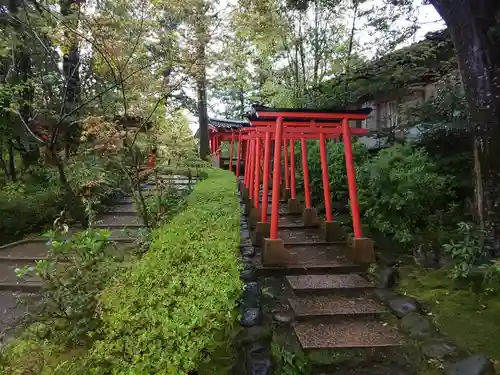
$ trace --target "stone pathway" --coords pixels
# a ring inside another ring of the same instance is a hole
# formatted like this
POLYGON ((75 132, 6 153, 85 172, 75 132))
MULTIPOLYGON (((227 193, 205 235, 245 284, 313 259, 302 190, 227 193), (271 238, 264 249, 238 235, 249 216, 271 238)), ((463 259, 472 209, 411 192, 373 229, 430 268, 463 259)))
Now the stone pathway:
MULTIPOLYGON (((337 238, 334 243, 323 240, 319 224, 306 227, 301 215, 295 215, 290 212, 286 202, 280 202, 279 238, 284 239, 288 262, 285 266, 267 266, 262 263, 262 248, 256 246, 253 260, 262 284, 279 283, 266 289, 271 296, 267 312, 276 325, 284 325, 294 333, 294 337, 303 352, 360 350, 365 351, 384 350, 401 347, 403 340, 396 327, 383 319, 389 310, 376 297, 374 285, 367 279, 365 267, 351 262, 346 258, 346 239, 337 238)), ((242 245, 251 246, 250 237, 242 245)), ((324 375, 331 372, 319 371, 324 375)), ((271 212, 269 195, 269 212, 271 212)), ((256 231, 254 226, 250 232, 256 231)))
MULTIPOLYGON (((29 310, 31 303, 20 303, 20 301, 29 301, 37 296, 37 292, 42 288, 42 281, 36 278, 21 279, 16 276, 15 269, 30 265, 37 261, 47 259, 46 239, 38 237, 34 237, 8 244, 0 247, 0 343, 17 324, 29 310)), ((94 227, 111 229, 111 240, 115 242, 118 248, 124 251, 135 246, 135 234, 143 227, 142 220, 135 209, 132 198, 124 198, 103 212, 94 227)), ((195 178, 190 180, 182 176, 170 176, 162 177, 170 183, 180 189, 185 189, 197 183, 199 179, 195 178)), ((145 183, 142 187, 145 191, 154 189, 154 185, 145 183)), ((79 228, 70 228, 70 233, 76 232, 79 228)))

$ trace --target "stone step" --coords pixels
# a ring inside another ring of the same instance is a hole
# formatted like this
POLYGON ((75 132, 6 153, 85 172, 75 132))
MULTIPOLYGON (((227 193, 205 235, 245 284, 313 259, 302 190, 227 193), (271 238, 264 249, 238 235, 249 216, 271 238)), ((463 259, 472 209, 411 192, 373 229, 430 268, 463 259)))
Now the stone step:
POLYGON ((128 215, 133 215, 131 214, 139 215, 138 211, 135 208, 133 203, 132 202, 130 203, 123 203, 110 206, 109 206, 104 214, 107 215, 121 215, 119 214, 128 215))
POLYGON ((395 327, 390 326, 385 323, 373 320, 356 319, 354 320, 348 320, 336 323, 319 324, 308 322, 298 322, 293 324, 294 330, 303 350, 322 349, 339 349, 362 348, 375 348, 399 346, 403 344, 402 338, 395 327))
POLYGON ((110 230, 112 239, 115 240, 127 239, 134 238, 138 236, 143 227, 142 225, 105 225, 97 224, 92 226, 93 228, 100 229, 106 229, 110 230))
MULTIPOLYGON (((8 244, 0 247, 0 260, 11 260, 18 259, 22 260, 27 259, 37 260, 46 258, 47 252, 46 238, 37 237, 39 238, 27 239, 8 244)), ((124 238, 111 238, 110 241, 115 241, 118 249, 127 249, 134 246, 134 239, 132 238, 122 237, 124 238)))
POLYGON ((21 293, 9 291, 0 291, 0 340, 4 341, 6 337, 13 332, 20 321, 25 315, 33 311, 36 307, 36 303, 38 299, 37 295, 30 293, 21 293))
POLYGON ((4 245, 0 247, 0 257, 5 258, 20 258, 24 257, 29 258, 33 258, 42 257, 46 255, 47 250, 45 244, 47 240, 42 238, 36 239, 27 239, 4 245))
POLYGON ((298 295, 302 295, 306 294, 327 295, 332 294, 352 296, 353 295, 364 295, 368 291, 373 290, 373 285, 360 275, 355 273, 349 274, 340 274, 310 275, 288 276, 286 278, 293 291, 298 295))
POLYGON ((134 213, 127 215, 122 213, 118 214, 112 214, 108 213, 97 220, 97 224, 102 225, 124 225, 128 226, 133 225, 142 225, 142 221, 141 217, 134 213))
POLYGON ((304 243, 325 243, 325 241, 321 239, 321 233, 319 229, 314 227, 310 228, 306 228, 302 226, 303 227, 297 227, 279 228, 278 233, 278 237, 284 240, 285 242, 290 244, 297 243, 303 244, 304 243))
POLYGON ((285 267, 273 267, 263 266, 260 260, 260 253, 261 249, 257 249, 256 262, 256 267, 260 275, 274 274, 287 275, 322 274, 343 274, 353 272, 362 272, 364 268, 347 260, 343 246, 330 245, 285 245, 290 255, 290 263, 285 267))
MULTIPOLYGON (((293 214, 289 212, 287 203, 280 202, 279 213, 281 215, 291 215, 300 216, 300 214, 293 214)), ((272 209, 271 205, 268 205, 268 216, 270 216, 272 211, 272 209)))
POLYGON ((297 320, 316 320, 320 319, 322 322, 326 322, 326 320, 337 319, 344 317, 354 317, 375 316, 386 313, 388 310, 377 301, 366 296, 348 297, 333 295, 329 296, 307 296, 296 298, 290 298, 289 303, 295 315, 297 320))
MULTIPOLYGON (((26 266, 34 266, 36 261, 45 260, 47 259, 45 243, 41 241, 39 241, 44 250, 44 253, 35 253, 35 256, 21 252, 16 253, 12 252, 4 254, 0 251, 0 290, 20 291, 29 292, 35 292, 42 287, 42 281, 37 277, 18 277, 15 272, 16 268, 23 268, 26 266)), ((119 240, 115 242, 116 249, 111 249, 112 252, 117 251, 116 255, 124 253, 122 252, 131 249, 135 246, 134 242, 127 240, 119 240)), ((65 263, 58 263, 57 268, 64 272, 65 267, 65 263)))
POLYGON ((34 266, 35 264, 34 259, 18 259, 16 260, 3 260, 0 264, 0 290, 21 290, 25 291, 31 289, 37 289, 41 288, 42 284, 41 280, 37 277, 25 277, 21 278, 17 277, 16 272, 15 273, 16 268, 22 268, 26 266, 34 266))

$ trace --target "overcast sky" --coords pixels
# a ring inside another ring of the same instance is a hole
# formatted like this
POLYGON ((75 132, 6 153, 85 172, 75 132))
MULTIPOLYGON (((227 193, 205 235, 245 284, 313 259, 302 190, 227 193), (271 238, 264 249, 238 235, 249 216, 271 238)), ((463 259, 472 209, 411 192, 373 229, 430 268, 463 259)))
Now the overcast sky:
MULTIPOLYGON (((441 30, 445 27, 444 22, 441 21, 438 13, 437 13, 432 5, 425 5, 418 8, 417 16, 420 27, 412 40, 405 44, 406 45, 422 40, 428 32, 441 30)), ((369 39, 374 39, 368 33, 363 31, 362 24, 357 27, 357 37, 364 45, 371 45, 375 44, 369 39)), ((198 118, 190 114, 187 114, 190 124, 190 128, 193 133, 198 129, 198 118)), ((209 116, 213 116, 216 115, 209 110, 209 116)), ((221 2, 227 6, 228 1, 226 0, 221 2)), ((420 4, 422 0, 414 0, 415 2, 420 4)), ((350 22, 350 20, 346 18, 346 22, 350 22)))

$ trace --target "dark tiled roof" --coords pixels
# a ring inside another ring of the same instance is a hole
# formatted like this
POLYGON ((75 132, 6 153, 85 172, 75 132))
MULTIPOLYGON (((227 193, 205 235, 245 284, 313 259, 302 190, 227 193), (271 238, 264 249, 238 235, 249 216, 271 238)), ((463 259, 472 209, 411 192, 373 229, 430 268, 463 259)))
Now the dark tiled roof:
MULTIPOLYGON (((243 127, 249 127, 250 123, 246 121, 234 120, 221 119, 209 118, 208 121, 208 125, 209 129, 216 130, 235 130, 239 129, 243 127)), ((199 129, 195 132, 195 137, 199 137, 199 129)))
POLYGON ((247 127, 251 125, 246 121, 230 120, 225 119, 221 119, 209 118, 208 122, 209 124, 217 129, 238 129, 242 127, 247 127))
POLYGON ((368 115, 372 112, 373 108, 363 108, 356 110, 351 110, 339 108, 323 108, 319 109, 297 108, 274 108, 256 104, 253 104, 250 109, 250 113, 247 117, 252 120, 253 119, 257 119, 256 114, 258 112, 278 112, 301 113, 313 113, 350 114, 357 114, 368 115))

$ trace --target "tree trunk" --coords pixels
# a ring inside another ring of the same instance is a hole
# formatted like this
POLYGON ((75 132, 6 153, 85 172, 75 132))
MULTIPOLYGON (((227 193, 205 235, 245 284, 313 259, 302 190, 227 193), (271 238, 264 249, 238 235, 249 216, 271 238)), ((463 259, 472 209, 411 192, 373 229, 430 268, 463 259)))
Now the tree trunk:
POLYGON ((500 47, 499 24, 496 19, 500 13, 500 2, 496 0, 430 0, 447 24, 455 46, 472 122, 474 139, 476 204, 481 228, 484 229, 485 241, 492 246, 496 255, 500 254, 500 101, 500 47))
POLYGON ((16 182, 17 180, 17 174, 15 165, 15 161, 14 148, 12 142, 9 142, 8 150, 9 158, 8 162, 9 168, 9 172, 10 178, 12 182, 16 182))
MULTIPOLYGON (((65 79, 63 91, 64 96, 62 105, 63 107, 61 113, 64 115, 68 115, 76 109, 80 101, 81 85, 79 71, 80 61, 78 41, 76 35, 70 31, 65 31, 64 35, 65 41, 62 47, 63 55, 63 62, 62 66, 65 79)), ((79 127, 70 119, 74 116, 69 116, 62 125, 65 128, 63 132, 66 158, 70 156, 71 151, 75 149, 78 142, 79 134, 79 127)), ((69 20, 67 22, 71 24, 74 29, 78 28, 78 17, 74 17, 76 13, 80 12, 79 5, 80 2, 75 0, 60 0, 61 15, 69 20)))
POLYGON ((199 130, 200 152, 200 158, 206 159, 209 154, 209 147, 208 124, 207 95, 206 86, 206 73, 207 72, 203 71, 198 78, 197 83, 198 102, 199 124, 199 130))
POLYGON ((9 173, 8 169, 3 156, 3 152, 4 152, 3 148, 0 148, 0 167, 3 171, 3 182, 6 183, 8 179, 9 173))
POLYGON ((75 220, 82 225, 84 229, 88 228, 89 221, 87 216, 82 202, 75 194, 66 176, 63 163, 56 151, 53 149, 49 151, 51 156, 54 161, 58 171, 59 179, 64 191, 64 198, 65 205, 71 216, 75 220))
POLYGON ((207 95, 206 61, 206 48, 208 40, 208 31, 206 25, 206 16, 203 10, 204 4, 200 2, 199 18, 196 27, 198 54, 197 52, 198 65, 196 81, 198 102, 197 106, 199 118, 199 133, 200 155, 200 159, 206 159, 209 155, 210 152, 209 147, 208 122, 207 95))

